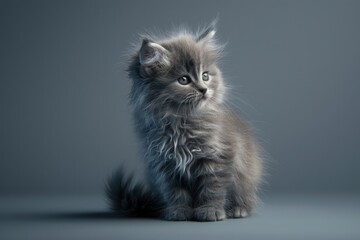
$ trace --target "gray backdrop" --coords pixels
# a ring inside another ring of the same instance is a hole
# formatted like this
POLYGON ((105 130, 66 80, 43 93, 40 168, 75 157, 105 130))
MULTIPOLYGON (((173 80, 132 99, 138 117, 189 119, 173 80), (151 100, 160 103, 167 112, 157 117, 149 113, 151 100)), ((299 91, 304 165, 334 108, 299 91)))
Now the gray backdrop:
POLYGON ((126 54, 132 42, 138 41, 138 34, 146 30, 159 31, 171 30, 173 26, 184 24, 195 29, 218 16, 219 20, 217 35, 220 41, 227 42, 226 55, 221 63, 227 83, 232 86, 231 97, 233 104, 256 129, 256 134, 266 153, 267 183, 264 187, 266 193, 283 192, 352 192, 360 190, 360 152, 359 148, 360 130, 358 125, 360 121, 360 1, 131 1, 0 1, 0 114, 0 193, 101 193, 107 176, 126 160, 129 169, 133 169, 141 163, 127 102, 130 82, 125 73, 126 54))

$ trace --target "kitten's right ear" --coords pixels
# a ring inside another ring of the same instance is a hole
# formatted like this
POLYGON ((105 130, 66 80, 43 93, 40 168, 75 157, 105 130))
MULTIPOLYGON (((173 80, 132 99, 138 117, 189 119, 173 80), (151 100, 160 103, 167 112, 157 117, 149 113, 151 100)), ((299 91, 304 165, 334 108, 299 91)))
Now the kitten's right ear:
POLYGON ((146 67, 159 67, 169 65, 169 52, 164 47, 159 44, 152 42, 148 39, 144 39, 139 53, 139 58, 140 64, 146 67))
POLYGON ((196 40, 198 42, 205 42, 203 43, 211 42, 215 36, 216 30, 217 19, 215 19, 200 33, 196 40))

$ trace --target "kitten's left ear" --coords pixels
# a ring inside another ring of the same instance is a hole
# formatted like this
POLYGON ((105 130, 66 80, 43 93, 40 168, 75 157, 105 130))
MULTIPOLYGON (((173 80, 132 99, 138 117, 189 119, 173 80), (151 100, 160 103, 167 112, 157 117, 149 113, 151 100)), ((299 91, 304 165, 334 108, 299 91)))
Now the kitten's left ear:
POLYGON ((204 29, 199 35, 196 40, 198 42, 209 42, 213 40, 216 32, 216 20, 215 20, 204 29))

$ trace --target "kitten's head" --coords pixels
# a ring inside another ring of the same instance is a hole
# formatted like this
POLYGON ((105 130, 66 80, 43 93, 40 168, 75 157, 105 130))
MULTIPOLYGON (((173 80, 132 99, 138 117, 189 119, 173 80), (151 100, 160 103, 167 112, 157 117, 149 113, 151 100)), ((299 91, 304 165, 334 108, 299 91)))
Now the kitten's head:
POLYGON ((215 31, 214 25, 211 25, 199 34, 191 34, 183 32, 173 37, 158 41, 148 38, 144 38, 140 49, 135 56, 129 69, 130 77, 134 79, 131 97, 132 104, 143 109, 165 114, 174 114, 180 115, 189 114, 200 109, 205 109, 211 107, 222 101, 224 89, 221 73, 217 66, 217 61, 220 55, 221 47, 216 44, 214 39, 215 31))

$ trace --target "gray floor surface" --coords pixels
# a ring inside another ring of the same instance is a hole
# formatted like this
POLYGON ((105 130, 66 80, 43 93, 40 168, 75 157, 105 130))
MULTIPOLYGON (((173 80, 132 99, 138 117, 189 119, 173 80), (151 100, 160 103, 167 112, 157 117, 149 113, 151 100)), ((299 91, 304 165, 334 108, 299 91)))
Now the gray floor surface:
POLYGON ((293 239, 360 239, 360 195, 276 195, 264 198, 262 203, 251 217, 244 219, 229 219, 224 221, 207 223, 191 222, 170 222, 154 219, 131 219, 119 218, 108 212, 104 196, 0 196, 0 239, 38 239, 152 239, 156 240, 165 239, 173 240, 196 239, 293 239))

